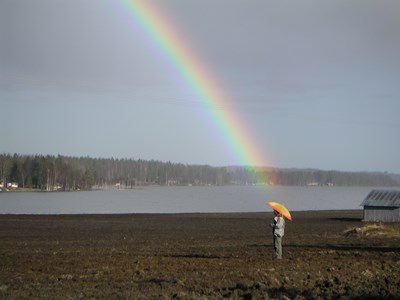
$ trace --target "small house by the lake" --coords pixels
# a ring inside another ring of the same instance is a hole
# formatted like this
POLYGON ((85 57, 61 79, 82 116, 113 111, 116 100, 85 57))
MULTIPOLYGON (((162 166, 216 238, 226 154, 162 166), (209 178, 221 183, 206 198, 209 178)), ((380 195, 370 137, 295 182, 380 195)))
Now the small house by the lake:
POLYGON ((363 212, 363 221, 376 222, 400 222, 400 190, 372 190, 366 197, 360 205, 364 207, 363 212))

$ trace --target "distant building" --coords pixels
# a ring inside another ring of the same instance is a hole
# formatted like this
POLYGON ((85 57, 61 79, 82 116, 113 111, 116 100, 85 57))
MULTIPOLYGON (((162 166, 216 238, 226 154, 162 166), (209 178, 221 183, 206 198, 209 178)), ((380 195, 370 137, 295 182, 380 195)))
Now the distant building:
POLYGON ((400 190, 372 190, 360 205, 364 207, 363 212, 363 221, 372 222, 400 222, 400 190))
POLYGON ((14 182, 10 182, 12 183, 7 183, 7 188, 12 189, 17 189, 18 187, 18 183, 14 182))

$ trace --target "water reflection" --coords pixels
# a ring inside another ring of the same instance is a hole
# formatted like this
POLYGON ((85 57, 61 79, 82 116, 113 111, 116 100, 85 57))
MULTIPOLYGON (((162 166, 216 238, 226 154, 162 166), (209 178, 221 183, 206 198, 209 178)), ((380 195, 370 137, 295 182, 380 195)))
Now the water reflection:
POLYGON ((235 186, 213 187, 151 187, 129 190, 97 191, 66 192, 48 193, 36 192, 32 193, 4 192, 0 193, 0 214, 77 214, 120 213, 173 213, 196 212, 257 212, 270 210, 264 203, 268 201, 283 202, 291 211, 310 210, 328 210, 361 209, 360 204, 373 187, 261 187, 235 186))

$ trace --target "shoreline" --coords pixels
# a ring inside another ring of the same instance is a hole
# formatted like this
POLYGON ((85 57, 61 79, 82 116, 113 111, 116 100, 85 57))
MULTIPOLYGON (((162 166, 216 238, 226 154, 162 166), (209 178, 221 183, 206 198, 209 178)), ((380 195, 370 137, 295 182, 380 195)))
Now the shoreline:
MULTIPOLYGON (((232 215, 248 215, 265 214, 269 214, 273 215, 272 209, 267 211, 230 212, 188 212, 166 213, 158 213, 154 212, 146 213, 139 212, 141 213, 63 213, 57 214, 51 213, 47 214, 43 213, 0 213, 0 217, 3 216, 82 216, 80 217, 89 216, 131 216, 139 215, 158 216, 169 216, 192 215, 212 215, 216 216, 221 215, 221 216, 232 215)), ((346 214, 351 213, 362 213, 364 209, 328 209, 326 210, 309 210, 291 211, 292 216, 296 216, 298 214, 306 214, 308 213, 313 215, 321 213, 322 214, 334 214, 342 212, 346 214)), ((295 220, 291 221, 287 220, 287 222, 292 222, 295 220)))

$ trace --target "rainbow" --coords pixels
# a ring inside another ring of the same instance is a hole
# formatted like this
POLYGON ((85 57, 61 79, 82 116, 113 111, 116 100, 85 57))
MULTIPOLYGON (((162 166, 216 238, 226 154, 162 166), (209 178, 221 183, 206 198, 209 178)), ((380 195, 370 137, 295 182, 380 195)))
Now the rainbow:
POLYGON ((160 12, 150 1, 142 0, 121 0, 124 9, 135 24, 173 67, 188 90, 190 90, 196 99, 205 109, 210 119, 224 140, 225 144, 238 163, 245 166, 265 166, 266 162, 264 154, 255 142, 245 124, 235 112, 223 110, 221 107, 225 107, 229 104, 226 96, 219 91, 217 80, 205 69, 203 64, 181 35, 177 33, 176 29, 167 17, 160 12))

